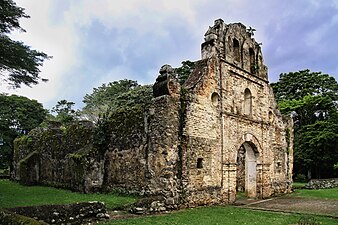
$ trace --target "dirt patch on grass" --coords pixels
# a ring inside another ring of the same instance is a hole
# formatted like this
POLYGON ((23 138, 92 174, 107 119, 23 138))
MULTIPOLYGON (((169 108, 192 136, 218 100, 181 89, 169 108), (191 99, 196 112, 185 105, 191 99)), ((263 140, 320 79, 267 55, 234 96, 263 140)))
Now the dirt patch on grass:
POLYGON ((241 206, 245 208, 250 208, 268 210, 276 211, 293 212, 307 213, 319 215, 323 215, 332 216, 338 218, 338 200, 314 199, 295 197, 286 196, 284 197, 280 197, 272 199, 254 202, 241 206))

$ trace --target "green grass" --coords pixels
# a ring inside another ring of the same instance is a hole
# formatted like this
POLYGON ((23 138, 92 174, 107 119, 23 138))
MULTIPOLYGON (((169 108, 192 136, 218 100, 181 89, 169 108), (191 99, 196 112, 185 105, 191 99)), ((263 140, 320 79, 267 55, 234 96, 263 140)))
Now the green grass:
MULTIPOLYGON (((295 224, 307 217, 303 215, 287 214, 268 212, 256 211, 248 209, 238 208, 231 206, 221 207, 220 205, 215 207, 204 207, 184 210, 165 215, 152 216, 117 220, 101 224, 109 225, 118 224, 127 224, 134 225, 132 224, 144 225, 148 224, 165 225, 176 225, 180 224, 189 225, 211 225, 215 224, 224 225, 245 224, 249 225, 253 224, 266 225, 282 225, 295 224)), ((319 224, 325 224, 332 225, 337 224, 337 219, 315 216, 312 218, 319 224)))
POLYGON ((296 189, 294 193, 291 195, 294 196, 308 198, 314 198, 329 199, 333 199, 338 200, 338 188, 334 188, 330 189, 320 189, 316 190, 310 189, 296 189))
POLYGON ((292 187, 295 189, 301 189, 305 187, 306 183, 304 182, 293 182, 292 187))
POLYGON ((14 182, 4 179, 0 180, 0 208, 10 208, 20 206, 44 205, 47 204, 66 204, 79 202, 92 201, 98 201, 105 202, 108 209, 119 207, 133 203, 138 199, 136 197, 128 196, 122 196, 115 194, 83 194, 66 190, 53 188, 49 187, 35 186, 24 186, 14 182))
POLYGON ((241 192, 237 191, 236 194, 236 200, 248 199, 246 198, 248 198, 245 193, 246 192, 241 192))
MULTIPOLYGON (((219 205, 214 207, 203 207, 184 210, 165 215, 149 216, 125 219, 112 221, 102 224, 159 224, 157 225, 165 224, 169 225, 176 224, 220 224, 228 225, 237 224, 259 224, 270 225, 268 224, 279 225, 296 224, 307 216, 296 214, 290 214, 269 212, 257 211, 229 206, 223 207, 219 205)), ((8 180, 0 180, 0 208, 9 208, 19 206, 25 206, 51 204, 65 204, 86 201, 104 201, 109 209, 126 205, 135 202, 138 198, 129 196, 121 196, 114 194, 83 194, 55 188, 36 186, 23 186, 8 180)), ((315 198, 338 199, 338 188, 333 189, 312 190, 302 189, 298 189, 290 196, 297 196, 307 198, 315 198)), ((318 216, 311 217, 319 224, 337 224, 337 219, 318 216)))

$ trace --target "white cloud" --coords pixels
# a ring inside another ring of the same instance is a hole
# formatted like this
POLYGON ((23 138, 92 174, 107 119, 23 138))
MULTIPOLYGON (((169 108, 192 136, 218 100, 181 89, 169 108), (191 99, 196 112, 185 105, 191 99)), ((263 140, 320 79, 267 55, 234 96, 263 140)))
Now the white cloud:
POLYGON ((90 0, 84 0, 72 4, 69 10, 66 14, 66 18, 71 21, 73 21, 82 26, 87 26, 94 20, 99 20, 101 23, 110 28, 127 29, 129 28, 138 31, 139 33, 148 32, 155 32, 158 34, 165 31, 163 26, 173 21, 167 21, 167 19, 177 17, 182 19, 190 24, 194 24, 196 20, 196 16, 194 10, 194 5, 195 5, 202 1, 178 0, 169 1, 165 0, 158 0, 154 1, 150 0, 130 0, 122 1, 98 0, 94 1, 90 0))
POLYGON ((25 86, 19 89, 9 91, 5 85, 0 86, 1 91, 22 95, 30 98, 37 99, 41 102, 46 104, 55 98, 62 89, 63 82, 68 78, 64 77, 66 71, 75 65, 79 63, 76 54, 76 47, 78 39, 71 26, 54 24, 49 19, 49 14, 51 9, 52 1, 50 0, 38 1, 17 0, 16 2, 18 6, 25 8, 26 13, 32 17, 20 20, 20 25, 28 32, 24 33, 13 32, 11 36, 13 39, 22 41, 26 44, 39 51, 43 51, 54 58, 46 60, 41 70, 40 76, 50 80, 46 83, 41 82, 41 83, 30 88, 25 86))
MULTIPOLYGON (((327 23, 308 32, 299 34, 296 32, 304 32, 303 23, 309 23, 314 19, 313 15, 317 10, 334 4, 338 8, 336 1, 323 2, 318 0, 289 2, 278 1, 220 0, 97 0, 16 0, 17 4, 25 8, 27 13, 31 18, 22 20, 22 25, 28 33, 14 34, 15 38, 21 39, 34 48, 45 52, 54 57, 51 61, 46 61, 42 70, 41 77, 50 78, 49 82, 40 84, 31 88, 21 88, 16 92, 45 103, 49 108, 51 103, 64 98, 69 100, 73 98, 80 99, 93 88, 114 80, 126 78, 133 79, 137 76, 137 80, 144 83, 153 82, 161 65, 167 63, 177 67, 182 60, 198 60, 200 55, 200 45, 203 40, 203 35, 209 26, 213 25, 214 19, 223 18, 226 23, 237 22, 242 22, 257 29, 255 36, 258 42, 263 42, 263 49, 266 62, 271 62, 269 66, 277 75, 282 67, 287 72, 293 70, 287 60, 296 61, 292 56, 305 52, 315 52, 318 44, 327 41, 327 33, 337 26, 337 16, 327 23), (98 29, 106 29, 100 34, 90 33, 97 24, 103 26, 98 29), (301 48, 305 42, 314 48, 304 52, 301 48), (92 45, 85 41, 94 41, 92 45), (97 43, 103 41, 110 43, 97 43), (280 60, 286 60, 285 64, 280 60), (141 71, 137 71, 139 66, 141 71)), ((336 67, 331 71, 338 71, 336 67)), ((304 60, 307 56, 301 56, 304 60)))

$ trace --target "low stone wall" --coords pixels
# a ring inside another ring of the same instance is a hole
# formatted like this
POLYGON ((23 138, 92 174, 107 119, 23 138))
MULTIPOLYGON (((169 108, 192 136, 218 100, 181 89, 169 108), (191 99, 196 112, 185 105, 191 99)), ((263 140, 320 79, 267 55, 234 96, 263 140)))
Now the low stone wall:
MULTIPOLYGON (((95 221, 101 219, 109 219, 104 203, 98 202, 85 202, 81 203, 78 203, 66 205, 48 205, 38 206, 18 207, 7 210, 16 214, 18 218, 22 218, 19 215, 32 218, 36 221, 43 221, 49 224, 74 224, 72 225, 81 224, 87 222, 95 221)), ((32 220, 35 223, 26 223, 29 224, 46 224, 44 223, 36 223, 32 220)), ((17 223, 20 224, 27 224, 25 223, 17 223)))
POLYGON ((308 182, 305 186, 305 188, 310 189, 322 189, 333 188, 337 188, 338 186, 338 178, 334 178, 332 179, 313 179, 308 182))
POLYGON ((35 219, 20 215, 17 214, 6 210, 1 209, 0 212, 0 222, 1 224, 20 225, 47 225, 47 223, 40 221, 35 220, 35 219))

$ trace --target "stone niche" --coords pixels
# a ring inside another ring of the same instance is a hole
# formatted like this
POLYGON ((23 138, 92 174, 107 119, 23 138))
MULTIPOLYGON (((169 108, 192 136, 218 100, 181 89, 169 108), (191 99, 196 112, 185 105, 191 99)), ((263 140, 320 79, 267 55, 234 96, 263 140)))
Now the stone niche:
POLYGON ((110 139, 103 155, 96 157, 92 154, 79 154, 83 152, 94 152, 85 150, 92 144, 92 135, 80 135, 80 133, 90 134, 89 130, 84 129, 79 133, 75 132, 73 139, 61 138, 63 132, 54 128, 47 131, 48 135, 32 135, 32 141, 26 140, 16 141, 14 178, 24 181, 27 177, 33 182, 69 187, 76 190, 93 190, 97 187, 107 191, 114 190, 142 195, 146 199, 136 206, 134 212, 158 212, 185 207, 236 202, 238 194, 245 195, 250 198, 264 198, 290 192, 292 181, 293 145, 293 123, 291 118, 282 116, 278 109, 268 78, 267 68, 264 64, 261 46, 253 37, 253 29, 240 23, 227 24, 219 18, 206 32, 204 42, 201 46, 201 60, 195 61, 195 68, 182 86, 179 84, 175 72, 171 66, 167 65, 162 66, 153 88, 152 104, 147 108, 123 116, 123 121, 128 123, 127 130, 119 132, 115 130, 110 139), (51 145, 63 146, 64 150, 46 148, 35 153, 32 150, 51 145), (20 170, 19 162, 28 170, 20 170), (74 147, 70 149, 68 143, 76 143, 74 147), (20 176, 20 171, 31 174, 20 176), (83 158, 86 163, 80 163, 83 158))

